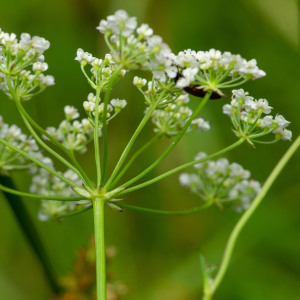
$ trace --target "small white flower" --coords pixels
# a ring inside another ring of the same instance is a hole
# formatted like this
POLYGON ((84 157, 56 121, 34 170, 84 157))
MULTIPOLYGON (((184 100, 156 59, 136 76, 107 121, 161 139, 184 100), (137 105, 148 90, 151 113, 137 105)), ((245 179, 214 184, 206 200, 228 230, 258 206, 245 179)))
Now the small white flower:
POLYGON ((95 109, 95 103, 90 101, 85 101, 83 102, 83 106, 85 110, 85 111, 89 112, 93 112, 95 109))
POLYGON ((282 115, 276 115, 274 121, 274 122, 278 124, 279 127, 284 128, 286 127, 291 123, 285 119, 282 115))
POLYGON ((279 138, 283 140, 287 140, 291 141, 292 137, 292 133, 291 131, 284 128, 279 127, 272 132, 279 138))
POLYGON ((133 80, 133 84, 139 88, 140 88, 144 87, 147 83, 147 80, 143 78, 141 78, 137 76, 135 76, 133 80))
POLYGON ((103 34, 104 34, 108 31, 110 30, 107 20, 101 20, 99 26, 95 28, 97 29, 103 34))
POLYGON ((177 57, 174 59, 177 65, 181 67, 190 68, 197 67, 198 65, 198 63, 196 57, 196 52, 190 49, 188 49, 178 53, 177 57))
POLYGON ((225 104, 223 107, 223 113, 229 115, 231 115, 233 107, 231 107, 233 106, 229 104, 225 104))
POLYGON ((208 131, 210 128, 210 126, 208 122, 201 118, 196 118, 198 119, 193 120, 191 124, 195 126, 200 130, 208 131))
POLYGON ((137 25, 137 22, 135 17, 129 17, 126 11, 122 10, 117 10, 114 15, 107 16, 107 20, 102 20, 97 28, 101 33, 105 33, 109 31, 110 31, 114 34, 119 35, 121 32, 123 36, 128 37, 135 29, 137 25))
POLYGON ((84 52, 80 47, 77 51, 77 55, 75 59, 76 60, 84 64, 85 63, 91 63, 94 59, 92 55, 93 54, 87 53, 89 52, 84 52))
MULTIPOLYGON (((199 160, 204 158, 208 155, 207 154, 203 152, 200 152, 195 156, 194 160, 199 160)), ((203 163, 198 163, 200 164, 195 164, 194 167, 196 169, 200 169, 203 165, 203 163)))
POLYGON ((259 99, 256 103, 256 109, 260 110, 265 114, 269 114, 271 112, 272 108, 272 107, 268 105, 268 101, 265 99, 259 99))
POLYGON ((102 64, 103 60, 102 59, 94 58, 92 62, 92 66, 95 68, 96 67, 100 67, 102 64))
POLYGON ((177 81, 176 86, 180 88, 184 88, 190 85, 191 82, 195 80, 195 77, 198 72, 198 68, 190 68, 183 70, 183 74, 182 72, 183 77, 182 77, 177 81))
POLYGON ((51 86, 55 84, 54 79, 54 77, 50 75, 43 76, 45 75, 41 74, 40 73, 39 79, 41 83, 41 85, 50 86, 51 86))
POLYGON ((151 36, 153 34, 153 30, 150 28, 148 24, 142 24, 138 29, 137 27, 137 32, 139 35, 140 39, 142 39, 142 38, 151 36))
POLYGON ((88 98, 87 97, 88 101, 92 102, 96 102, 96 97, 93 93, 89 93, 88 98))
POLYGON ((120 108, 121 109, 125 107, 127 105, 127 101, 125 100, 116 99, 112 99, 110 102, 110 104, 116 108, 120 108))
POLYGON ((35 62, 33 65, 33 71, 39 71, 43 72, 47 70, 48 68, 48 64, 43 62, 35 62))
POLYGON ((73 120, 79 117, 79 115, 78 111, 75 107, 67 105, 67 106, 64 107, 64 111, 65 113, 66 119, 70 121, 71 120, 73 120))
POLYGON ((47 50, 50 46, 50 42, 43 38, 41 37, 35 36, 32 38, 32 42, 31 42, 33 47, 39 54, 43 54, 43 52, 47 50))

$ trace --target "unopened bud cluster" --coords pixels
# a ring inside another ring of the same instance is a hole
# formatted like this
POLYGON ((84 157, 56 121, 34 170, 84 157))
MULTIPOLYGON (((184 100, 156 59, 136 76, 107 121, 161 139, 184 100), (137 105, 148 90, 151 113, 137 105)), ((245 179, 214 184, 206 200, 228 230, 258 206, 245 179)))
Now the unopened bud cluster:
POLYGON ((53 76, 42 74, 48 69, 48 65, 44 61, 44 57, 43 53, 50 47, 50 42, 41 37, 36 36, 32 37, 27 33, 22 33, 19 40, 14 33, 11 34, 3 32, 0 28, 0 89, 4 91, 8 96, 12 97, 11 91, 9 88, 8 83, 12 86, 17 97, 23 101, 28 100, 37 93, 49 86, 54 85, 54 80, 53 76), (8 79, 11 82, 7 82, 8 79))
POLYGON ((272 109, 267 100, 265 99, 259 99, 257 100, 250 96, 242 89, 237 90, 233 90, 231 103, 223 106, 223 112, 230 117, 234 128, 234 132, 237 137, 245 137, 251 143, 260 141, 258 139, 273 132, 275 135, 275 140, 291 140, 293 133, 285 128, 290 124, 282 115, 277 115, 274 117, 269 115, 272 109))
MULTIPOLYGON (((42 155, 34 139, 24 134, 18 126, 14 125, 9 126, 9 125, 3 122, 2 116, 0 116, 0 137, 12 145, 34 157, 38 159, 42 159, 42 155)), ((27 159, 14 151, 8 147, 0 143, 0 174, 7 175, 9 171, 17 170, 21 170, 30 169, 30 171, 33 171, 34 167, 32 163, 27 159)))
MULTIPOLYGON (((71 106, 65 106, 64 110, 65 114, 65 119, 59 124, 58 128, 53 127, 49 127, 45 130, 58 141, 66 148, 72 152, 76 151, 77 152, 84 153, 87 149, 87 144, 92 141, 93 133, 94 129, 90 122, 87 118, 82 119, 81 121, 77 120, 80 116, 76 108, 71 106)), ((99 136, 101 133, 99 130, 99 136)))
MULTIPOLYGON (((223 158, 216 161, 209 161, 195 165, 196 173, 189 174, 185 173, 181 174, 179 178, 182 185, 188 188, 197 195, 204 201, 214 203, 218 206, 222 207, 226 205, 232 206, 235 210, 240 211, 248 208, 251 202, 259 192, 261 188, 260 183, 251 179, 250 178, 250 172, 237 163, 230 164, 227 159, 223 158)), ((206 157, 206 153, 200 152, 195 158, 196 161, 206 157)))

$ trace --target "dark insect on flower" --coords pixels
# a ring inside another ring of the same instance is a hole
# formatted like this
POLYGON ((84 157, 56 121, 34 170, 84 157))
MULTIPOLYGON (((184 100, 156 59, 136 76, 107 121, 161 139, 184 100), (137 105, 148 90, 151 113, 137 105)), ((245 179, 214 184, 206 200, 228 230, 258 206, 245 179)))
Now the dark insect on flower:
MULTIPOLYGON (((203 89, 196 88, 198 87, 194 85, 190 85, 190 86, 183 88, 184 91, 194 96, 203 98, 207 93, 209 91, 206 91, 203 89)), ((214 100, 219 99, 223 97, 226 97, 226 95, 221 95, 216 92, 212 92, 211 97, 210 95, 210 100, 214 100)), ((177 72, 177 76, 174 78, 175 82, 176 83, 182 76, 183 78, 182 74, 178 73, 177 72)))

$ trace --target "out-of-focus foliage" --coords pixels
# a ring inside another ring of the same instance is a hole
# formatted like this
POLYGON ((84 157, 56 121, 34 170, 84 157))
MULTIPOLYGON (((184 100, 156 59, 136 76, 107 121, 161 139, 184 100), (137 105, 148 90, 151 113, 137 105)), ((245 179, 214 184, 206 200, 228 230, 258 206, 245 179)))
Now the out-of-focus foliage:
MULTIPOLYGON (((53 300, 83 300, 96 299, 96 264, 95 243, 94 238, 92 238, 88 247, 79 249, 76 259, 73 264, 71 273, 63 277, 59 280, 63 290, 60 296, 54 296, 53 300)), ((109 270, 111 261, 117 253, 117 249, 112 246, 106 248, 107 277, 107 300, 121 300, 128 291, 127 286, 122 281, 118 281, 115 277, 109 270)))
MULTIPOLYGON (((187 48, 206 50, 213 48, 240 54, 247 59, 256 58, 261 68, 267 72, 267 77, 248 84, 243 88, 256 98, 266 98, 274 108, 273 112, 283 114, 291 123, 290 128, 296 136, 300 127, 299 115, 300 105, 298 90, 299 82, 298 53, 296 37, 297 30, 296 1, 288 0, 259 1, 255 0, 211 0, 161 1, 155 0, 139 1, 54 0, 1 1, 0 26, 5 32, 27 32, 47 38, 52 43, 46 59, 57 84, 25 106, 43 127, 57 126, 63 117, 63 106, 68 105, 76 106, 84 114, 82 104, 90 90, 75 60, 77 47, 101 56, 107 51, 102 37, 95 29, 101 19, 121 8, 138 17, 139 21, 149 23, 156 33, 164 37, 175 53, 187 48)), ((199 251, 203 253, 209 263, 219 264, 227 237, 238 218, 235 212, 212 208, 206 212, 184 217, 161 217, 134 212, 119 213, 107 211, 106 236, 108 244, 115 244, 120 253, 111 264, 112 271, 130 287, 130 293, 123 299, 138 300, 170 299, 175 300, 198 300, 201 294, 201 281, 199 251)), ((241 236, 226 277, 214 299, 247 300, 261 300, 298 299, 300 293, 299 280, 300 270, 299 211, 300 207, 299 198, 300 159, 298 153, 283 172, 241 236)), ((48 290, 40 268, 16 224, 5 202, 0 200, 0 299, 11 300, 33 300, 48 299, 48 290)), ((88 238, 93 229, 92 215, 88 213, 66 219, 61 223, 36 223, 44 239, 56 270, 61 275, 67 274, 70 270, 78 248, 88 244, 88 238)), ((222 107, 228 99, 210 101, 202 116, 210 121, 211 131, 203 136, 193 132, 182 141, 168 159, 152 175, 170 168, 175 164, 192 160, 195 154, 200 151, 211 153, 235 141, 229 120, 222 113, 222 107)), ((144 109, 143 100, 132 84, 133 76, 138 74, 131 73, 113 91, 113 97, 128 99, 128 105, 117 121, 112 123, 109 129, 109 169, 113 167, 122 149, 134 130, 144 109)), ((180 186, 175 175, 148 188, 129 195, 126 200, 130 203, 165 209, 191 208, 199 200, 180 186)), ((276 163, 288 147, 289 142, 282 142, 275 145, 260 145, 254 150, 245 145, 228 154, 228 158, 250 170, 254 179, 263 182, 276 163)), ((8 101, 2 93, 0 99, 0 112, 8 123, 16 123, 25 130, 12 101, 8 101)), ((141 157, 131 174, 137 174, 138 168, 153 161, 168 144, 166 140, 141 157)), ((14 177, 19 188, 25 190, 29 184, 29 178, 19 174, 14 177)), ((81 161, 92 175, 94 170, 90 156, 85 155, 81 161)), ((38 207, 37 203, 28 199, 28 207, 36 219, 38 207)), ((146 128, 139 143, 143 145, 143 139, 152 129, 151 125, 146 128)), ((195 97, 190 105, 198 101, 195 97)))

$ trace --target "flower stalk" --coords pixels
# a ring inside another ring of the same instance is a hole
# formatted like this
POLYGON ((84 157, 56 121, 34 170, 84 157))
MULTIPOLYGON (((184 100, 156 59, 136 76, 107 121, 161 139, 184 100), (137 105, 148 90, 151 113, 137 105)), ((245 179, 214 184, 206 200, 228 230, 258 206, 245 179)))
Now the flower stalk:
POLYGON ((247 209, 233 229, 227 242, 226 246, 220 266, 216 275, 211 284, 212 288, 208 294, 204 295, 203 300, 210 300, 218 288, 221 283, 228 268, 233 252, 235 246, 238 238, 241 232, 264 198, 281 172, 288 162, 298 149, 300 146, 300 135, 298 137, 286 152, 277 164, 267 179, 260 192, 256 197, 248 209, 247 209))
POLYGON ((97 289, 97 300, 106 300, 106 267, 105 244, 105 239, 104 214, 105 200, 101 198, 95 198, 93 201, 94 223, 95 240, 96 258, 96 267, 97 289))

